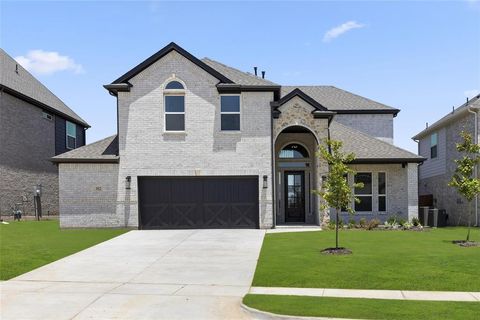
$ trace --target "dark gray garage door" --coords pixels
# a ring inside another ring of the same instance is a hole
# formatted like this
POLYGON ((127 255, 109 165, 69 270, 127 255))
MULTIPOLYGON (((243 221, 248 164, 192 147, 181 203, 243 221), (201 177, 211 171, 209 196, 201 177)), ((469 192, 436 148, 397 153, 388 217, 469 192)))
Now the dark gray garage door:
POLYGON ((258 176, 223 176, 215 177, 138 177, 139 212, 140 228, 145 229, 177 229, 200 228, 258 228, 258 176))

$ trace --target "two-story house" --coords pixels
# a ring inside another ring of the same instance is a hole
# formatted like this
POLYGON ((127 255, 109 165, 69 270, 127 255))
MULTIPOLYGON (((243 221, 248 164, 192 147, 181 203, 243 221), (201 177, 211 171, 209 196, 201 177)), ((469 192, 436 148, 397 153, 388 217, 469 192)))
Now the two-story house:
POLYGON ((448 186, 448 184, 454 174, 456 167, 455 159, 459 159, 463 156, 456 148, 456 144, 462 141, 460 134, 463 131, 469 132, 473 137, 477 136, 476 141, 478 144, 478 128, 479 124, 478 113, 480 109, 480 94, 454 110, 439 120, 432 124, 413 137, 414 140, 418 142, 418 154, 426 159, 424 163, 419 167, 419 193, 420 197, 426 199, 425 206, 432 206, 437 208, 446 210, 448 217, 447 223, 450 225, 467 225, 471 210, 475 211, 471 223, 479 226, 479 220, 478 205, 475 203, 469 205, 462 197, 455 188, 448 186))
POLYGON ((85 130, 90 126, 2 49, 0 49, 0 214, 11 214, 13 205, 21 204, 17 207, 28 214, 34 214, 34 190, 37 186, 41 186, 41 201, 43 213, 58 214, 58 168, 50 162, 51 157, 85 145, 85 130))
POLYGON ((319 146, 329 138, 344 141, 344 151, 354 152, 358 158, 351 165, 359 173, 348 180, 364 183, 364 187, 355 191, 361 202, 354 205, 358 216, 385 219, 392 214, 407 218, 417 217, 418 163, 424 159, 393 145, 393 120, 399 110, 331 86, 282 86, 254 74, 243 72, 210 59, 198 59, 173 42, 105 87, 117 100, 118 134, 78 149, 53 158, 60 168, 60 219, 62 227, 112 227, 127 226, 145 229, 180 228, 267 228, 288 224, 320 224, 323 218, 320 201, 311 191, 320 188, 328 169, 328 164, 314 155, 319 146))

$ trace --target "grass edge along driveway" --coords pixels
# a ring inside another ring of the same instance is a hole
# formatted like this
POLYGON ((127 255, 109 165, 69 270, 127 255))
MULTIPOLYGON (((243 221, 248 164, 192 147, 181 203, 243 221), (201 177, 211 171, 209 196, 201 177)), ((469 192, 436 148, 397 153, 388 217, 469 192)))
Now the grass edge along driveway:
MULTIPOLYGON (((353 255, 340 256, 322 255, 319 251, 335 244, 335 234, 331 231, 321 231, 311 232, 266 234, 252 286, 274 287, 331 288, 354 289, 375 289, 435 291, 480 291, 480 278, 477 273, 480 262, 480 247, 463 248, 453 244, 450 241, 465 238, 467 228, 440 228, 422 232, 408 231, 378 231, 350 230, 340 231, 340 245, 352 249, 353 255)), ((472 240, 480 241, 480 229, 475 227, 472 231, 472 240)))
POLYGON ((244 297, 243 303, 248 306, 260 310, 277 314, 296 316, 325 317, 360 319, 385 319, 394 320, 398 319, 407 320, 436 320, 440 319, 459 320, 477 320, 480 313, 480 302, 421 301, 345 298, 317 297, 297 296, 261 295, 249 294, 244 297))
POLYGON ((11 222, 8 224, 0 224, 0 280, 7 280, 57 260, 105 241, 129 231, 126 229, 60 229, 58 220, 45 220, 43 221, 29 221, 11 222))

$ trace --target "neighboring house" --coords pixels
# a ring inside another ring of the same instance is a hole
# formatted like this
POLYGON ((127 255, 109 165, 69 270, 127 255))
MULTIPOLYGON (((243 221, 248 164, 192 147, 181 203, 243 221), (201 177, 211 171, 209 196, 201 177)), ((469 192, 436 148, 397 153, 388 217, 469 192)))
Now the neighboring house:
POLYGON ((38 185, 42 185, 42 207, 44 215, 58 213, 58 168, 50 162, 51 157, 85 145, 85 129, 90 126, 4 51, 0 48, 0 214, 11 214, 13 204, 22 203, 21 209, 28 214, 34 214, 33 198, 34 188, 38 185))
POLYGON ((412 138, 418 142, 418 154, 426 159, 424 163, 419 167, 419 193, 420 197, 431 203, 424 203, 424 205, 434 206, 439 209, 444 209, 448 215, 448 225, 464 225, 468 224, 468 217, 470 209, 477 211, 472 222, 478 225, 479 221, 477 206, 473 204, 471 209, 456 189, 448 186, 456 168, 455 159, 459 159, 463 155, 456 150, 456 143, 463 141, 459 134, 464 130, 475 136, 475 131, 478 126, 478 120, 475 112, 478 112, 480 108, 480 95, 477 96, 445 116, 416 135, 412 138), (477 126, 474 125, 477 120, 477 126))
POLYGON ((314 156, 318 146, 330 137, 344 141, 344 150, 357 153, 357 160, 352 165, 359 173, 355 180, 364 182, 365 187, 355 192, 362 202, 355 205, 359 216, 383 219, 394 214, 408 219, 418 215, 417 166, 424 159, 393 145, 393 120, 398 110, 331 86, 296 86, 283 87, 258 76, 240 71, 210 59, 199 59, 172 43, 105 87, 118 101, 118 134, 87 146, 53 158, 59 165, 60 179, 60 221, 62 227, 138 227, 143 229, 168 228, 265 228, 292 223, 301 224, 319 224, 323 216, 320 207, 320 200, 310 192, 320 187, 329 166, 314 156))

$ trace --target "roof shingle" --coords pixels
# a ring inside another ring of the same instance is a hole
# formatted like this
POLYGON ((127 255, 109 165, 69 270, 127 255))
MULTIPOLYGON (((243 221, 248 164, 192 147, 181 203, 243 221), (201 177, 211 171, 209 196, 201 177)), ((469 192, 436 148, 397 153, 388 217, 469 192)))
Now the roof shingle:
POLYGON ((420 162, 424 160, 424 158, 386 142, 349 127, 343 125, 333 120, 330 126, 331 140, 338 140, 343 142, 343 151, 350 153, 353 152, 356 157, 356 162, 382 161, 387 162, 420 162))
POLYGON ((281 86, 281 96, 283 97, 298 88, 306 94, 331 111, 340 111, 344 110, 346 111, 369 110, 385 110, 392 111, 393 114, 399 111, 399 110, 378 102, 369 99, 332 86, 281 86))
POLYGON ((118 155, 118 142, 117 135, 114 135, 95 142, 70 151, 56 156, 51 159, 52 162, 118 162, 119 157, 118 155))

